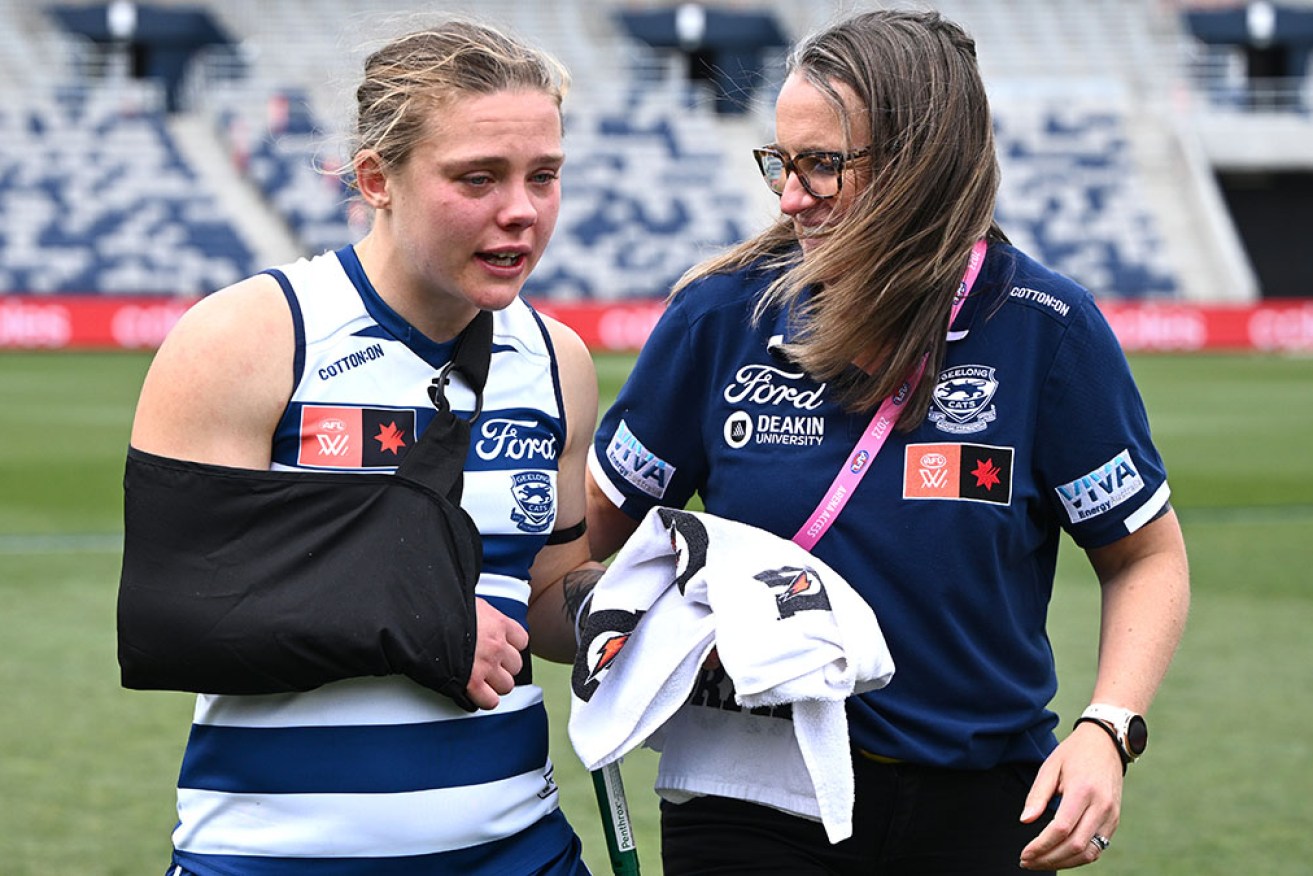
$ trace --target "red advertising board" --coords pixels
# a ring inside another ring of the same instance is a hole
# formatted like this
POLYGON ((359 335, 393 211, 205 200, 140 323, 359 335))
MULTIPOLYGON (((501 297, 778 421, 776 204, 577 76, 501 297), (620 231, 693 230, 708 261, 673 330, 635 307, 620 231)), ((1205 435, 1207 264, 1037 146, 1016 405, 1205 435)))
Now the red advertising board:
POLYGON ((1101 302, 1100 306, 1125 349, 1131 351, 1251 350, 1262 351, 1313 352, 1313 300, 1274 300, 1252 305, 1139 304, 1101 302))
MULTIPOLYGON (((1099 304, 1126 351, 1196 351, 1211 350, 1313 352, 1313 300, 1270 301, 1252 305, 1229 305, 1106 303, 1099 304)), ((634 350, 640 346, 663 309, 660 301, 606 305, 535 302, 535 306, 574 328, 590 348, 597 350, 634 350)))
POLYGON ((0 295, 0 348, 37 349, 152 349, 157 347, 178 319, 198 299, 173 297, 142 297, 52 295, 45 296, 0 295))
MULTIPOLYGON (((1183 352, 1214 350, 1235 350, 1313 353, 1313 299, 1272 300, 1252 305, 1157 304, 1101 302, 1100 306, 1127 351, 1183 352)), ((155 349, 183 312, 196 302, 194 298, 49 295, 0 295, 0 349, 155 349)), ((610 303, 569 303, 534 300, 535 307, 573 327, 591 349, 602 351, 633 351, 639 349, 664 308, 661 301, 610 303)))

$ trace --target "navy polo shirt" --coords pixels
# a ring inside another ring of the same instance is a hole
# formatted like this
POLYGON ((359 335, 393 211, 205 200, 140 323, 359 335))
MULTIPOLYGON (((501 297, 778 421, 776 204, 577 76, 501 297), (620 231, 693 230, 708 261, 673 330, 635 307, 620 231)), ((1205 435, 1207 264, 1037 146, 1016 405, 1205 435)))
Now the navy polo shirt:
MULTIPOLYGON (((1086 290, 1006 244, 992 244, 975 287, 955 322, 944 365, 936 376, 930 413, 915 430, 891 434, 837 520, 812 550, 872 604, 897 667, 889 686, 849 700, 850 731, 857 746, 875 754, 918 763, 979 770, 1004 762, 1041 760, 1054 748, 1056 716, 1047 708, 1058 682, 1045 626, 1061 530, 1086 549, 1110 544, 1162 513, 1169 494, 1163 462, 1152 443, 1147 415, 1119 343, 1086 290)), ((752 309, 773 275, 746 270, 703 279, 677 294, 651 335, 619 396, 598 429, 590 465, 611 500, 636 519, 655 505, 682 507, 698 493, 707 511, 790 538, 811 514, 872 417, 843 412, 830 389, 771 351, 789 327, 783 316, 751 322, 752 309)))

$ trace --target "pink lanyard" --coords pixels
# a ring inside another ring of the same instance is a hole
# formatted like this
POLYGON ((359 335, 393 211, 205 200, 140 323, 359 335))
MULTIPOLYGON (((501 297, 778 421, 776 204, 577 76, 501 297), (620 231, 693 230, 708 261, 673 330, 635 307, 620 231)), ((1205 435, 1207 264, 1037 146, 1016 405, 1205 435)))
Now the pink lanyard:
MULTIPOLYGON (((915 389, 924 371, 928 356, 923 358, 916 371, 897 392, 882 402, 869 425, 835 478, 820 503, 791 540, 810 551, 837 518, 885 442, 897 418, 898 410, 915 389)), ((950 329, 972 288, 981 268, 986 250, 986 243, 982 238, 974 244, 967 267, 951 309, 949 325, 950 329)))

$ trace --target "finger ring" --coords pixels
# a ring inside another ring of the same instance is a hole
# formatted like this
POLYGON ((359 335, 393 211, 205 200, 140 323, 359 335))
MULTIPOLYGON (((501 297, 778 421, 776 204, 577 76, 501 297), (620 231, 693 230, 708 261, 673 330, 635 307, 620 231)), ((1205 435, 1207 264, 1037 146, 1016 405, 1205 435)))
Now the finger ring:
POLYGON ((1110 845, 1110 839, 1104 836, 1096 833, 1089 841, 1101 851, 1106 850, 1110 845))

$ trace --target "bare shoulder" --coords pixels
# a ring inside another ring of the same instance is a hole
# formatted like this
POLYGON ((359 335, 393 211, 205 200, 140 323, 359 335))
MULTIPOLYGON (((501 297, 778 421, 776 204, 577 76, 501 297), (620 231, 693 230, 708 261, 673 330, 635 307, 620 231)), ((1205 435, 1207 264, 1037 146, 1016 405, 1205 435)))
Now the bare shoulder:
POLYGON ((590 351, 579 336, 572 328, 556 319, 540 313, 543 322, 547 329, 563 371, 581 371, 583 379, 595 381, 594 366, 590 351))
POLYGON ((136 448, 161 455, 236 466, 261 468, 267 466, 273 430, 291 391, 295 340, 291 312, 275 279, 259 274, 207 296, 186 312, 160 347, 145 379, 133 426, 132 443, 136 448))
POLYGON ((573 329, 557 320, 543 315, 543 320, 550 336, 556 353, 568 423, 578 424, 580 428, 571 427, 567 439, 567 448, 575 455, 582 454, 596 425, 598 402, 598 388, 595 368, 590 351, 573 329))

